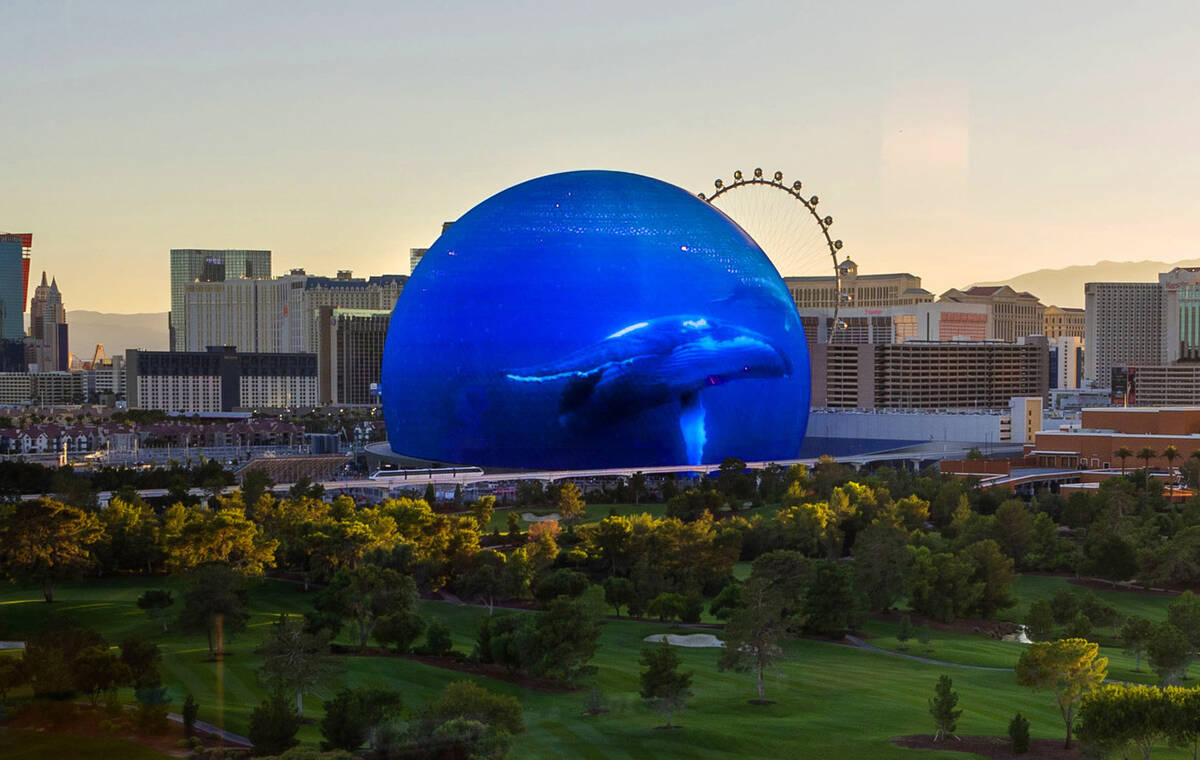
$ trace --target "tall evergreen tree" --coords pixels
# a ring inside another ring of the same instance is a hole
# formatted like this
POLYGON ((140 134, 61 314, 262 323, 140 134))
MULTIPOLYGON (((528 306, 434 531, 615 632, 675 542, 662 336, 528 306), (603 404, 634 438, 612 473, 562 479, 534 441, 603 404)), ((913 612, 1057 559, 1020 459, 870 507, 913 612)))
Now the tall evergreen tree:
POLYGON ((659 645, 643 649, 641 656, 640 695, 657 711, 665 716, 666 722, 665 727, 670 728, 673 713, 685 708, 687 700, 692 696, 691 688, 692 672, 679 672, 680 659, 664 638, 659 645))
POLYGON ((941 740, 947 737, 953 737, 957 727, 957 721, 964 710, 956 709, 960 696, 952 689, 952 679, 946 675, 941 675, 935 688, 935 695, 929 701, 929 711, 935 722, 936 732, 934 737, 935 741, 941 740))

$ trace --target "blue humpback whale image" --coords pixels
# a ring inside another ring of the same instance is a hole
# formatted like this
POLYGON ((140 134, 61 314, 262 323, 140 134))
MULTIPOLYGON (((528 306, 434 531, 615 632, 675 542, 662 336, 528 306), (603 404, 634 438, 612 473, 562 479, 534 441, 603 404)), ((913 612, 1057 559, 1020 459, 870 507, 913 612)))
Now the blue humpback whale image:
POLYGON ((704 410, 698 394, 706 388, 744 379, 785 377, 793 372, 789 358, 761 333, 716 319, 692 315, 674 315, 627 325, 600 341, 545 365, 506 372, 507 380, 520 383, 562 383, 559 399, 559 421, 565 426, 596 426, 628 418, 650 409, 676 402, 680 403, 680 424, 690 464, 700 464, 705 441, 704 410))
POLYGON ((749 304, 756 308, 784 315, 783 329, 788 332, 792 331, 796 304, 786 289, 771 287, 759 279, 740 277, 735 280, 728 295, 713 302, 723 305, 738 304, 749 304))

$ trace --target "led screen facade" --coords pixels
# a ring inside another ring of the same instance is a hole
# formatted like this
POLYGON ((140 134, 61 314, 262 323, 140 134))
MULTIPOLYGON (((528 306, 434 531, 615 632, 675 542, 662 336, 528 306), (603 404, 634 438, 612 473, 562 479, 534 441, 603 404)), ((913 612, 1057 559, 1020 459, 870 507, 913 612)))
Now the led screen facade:
POLYGON ((383 358, 381 390, 390 446, 398 454, 446 462, 529 469, 563 469, 718 463, 730 456, 750 461, 797 457, 804 436, 810 393, 809 359, 803 329, 784 283, 756 243, 720 211, 678 187, 640 175, 607 171, 581 171, 544 176, 509 188, 475 206, 449 228, 428 251, 406 285, 392 315, 383 358))

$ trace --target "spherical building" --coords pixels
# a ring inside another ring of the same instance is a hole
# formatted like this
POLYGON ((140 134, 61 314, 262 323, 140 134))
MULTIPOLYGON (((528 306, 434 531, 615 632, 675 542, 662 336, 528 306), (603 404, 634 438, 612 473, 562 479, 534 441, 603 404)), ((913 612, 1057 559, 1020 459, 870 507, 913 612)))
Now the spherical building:
POLYGON ((796 458, 804 436, 811 390, 805 335, 784 283, 757 244, 724 214, 682 189, 648 177, 611 171, 578 171, 536 178, 505 190, 474 207, 450 227, 427 252, 403 290, 392 317, 386 343, 381 389, 390 446, 397 454, 446 462, 528 469, 560 469, 719 463, 728 456, 750 461, 796 458))

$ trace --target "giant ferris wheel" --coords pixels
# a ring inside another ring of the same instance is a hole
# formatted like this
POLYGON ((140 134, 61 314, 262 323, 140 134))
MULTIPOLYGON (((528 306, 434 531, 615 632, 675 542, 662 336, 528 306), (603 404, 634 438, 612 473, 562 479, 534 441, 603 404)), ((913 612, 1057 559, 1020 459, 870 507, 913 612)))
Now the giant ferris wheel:
POLYGON ((819 278, 807 292, 816 294, 812 303, 800 304, 807 310, 814 310, 829 319, 831 341, 842 324, 838 319, 839 309, 849 301, 849 294, 844 291, 840 266, 844 259, 841 253, 843 242, 829 234, 835 219, 818 211, 819 196, 807 195, 800 179, 787 183, 781 170, 765 177, 762 168, 755 168, 750 176, 736 169, 731 180, 715 179, 713 193, 698 193, 699 198, 706 201, 727 215, 758 243, 783 278, 819 278))

